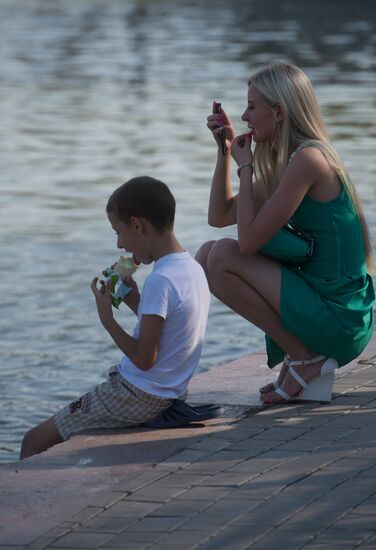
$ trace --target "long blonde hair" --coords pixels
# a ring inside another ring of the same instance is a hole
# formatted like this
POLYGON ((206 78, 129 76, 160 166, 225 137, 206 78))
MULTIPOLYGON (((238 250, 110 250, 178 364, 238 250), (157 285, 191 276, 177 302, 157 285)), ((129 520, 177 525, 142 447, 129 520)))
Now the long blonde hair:
POLYGON ((282 62, 276 62, 269 65, 253 74, 249 80, 248 85, 252 84, 261 94, 266 103, 272 108, 280 104, 284 115, 281 123, 277 125, 277 134, 273 142, 267 141, 256 144, 254 158, 256 177, 260 179, 263 184, 265 195, 265 200, 270 197, 278 185, 290 159, 291 154, 302 144, 314 146, 320 150, 333 170, 340 176, 352 200, 358 215, 362 228, 368 269, 373 270, 373 255, 370 237, 365 215, 360 198, 353 184, 344 167, 342 160, 332 146, 323 120, 313 87, 309 79, 304 72, 293 64, 282 62))

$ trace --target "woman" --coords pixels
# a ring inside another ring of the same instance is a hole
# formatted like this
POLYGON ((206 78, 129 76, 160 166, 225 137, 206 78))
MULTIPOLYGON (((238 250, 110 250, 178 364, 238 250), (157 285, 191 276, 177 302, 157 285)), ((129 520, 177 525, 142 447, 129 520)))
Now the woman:
POLYGON ((256 72, 248 82, 248 105, 241 118, 248 124, 249 133, 236 137, 232 124, 224 111, 208 116, 207 124, 218 145, 218 156, 212 183, 209 207, 209 225, 221 227, 237 224, 238 240, 224 239, 205 243, 198 251, 197 258, 205 269, 211 290, 221 301, 265 332, 269 366, 273 367, 283 361, 278 380, 260 389, 262 400, 266 403, 277 403, 300 399, 330 401, 335 369, 349 362, 361 353, 372 335, 374 290, 369 272, 373 261, 367 225, 358 195, 328 137, 311 83, 303 71, 291 64, 278 62, 256 72), (273 259, 259 251, 274 239, 282 227, 291 219, 301 229, 313 238, 313 255, 299 267, 273 259), (237 163, 240 182, 238 195, 232 193, 230 178, 231 155, 237 163), (226 137, 226 148, 221 147, 222 137, 226 137), (250 148, 253 140, 255 144, 254 155, 250 148))

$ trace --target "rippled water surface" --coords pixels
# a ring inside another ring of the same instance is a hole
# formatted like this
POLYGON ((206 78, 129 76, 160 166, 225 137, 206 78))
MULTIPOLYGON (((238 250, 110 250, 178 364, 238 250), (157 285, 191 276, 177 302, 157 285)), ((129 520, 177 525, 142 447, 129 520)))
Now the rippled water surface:
MULTIPOLYGON (((210 0, 195 1, 45 0, 0 0, 0 128, 1 190, 0 371, 0 461, 16 459, 23 432, 45 418, 70 399, 100 381, 110 365, 116 362, 120 355, 100 326, 89 286, 91 277, 118 257, 114 236, 104 213, 106 199, 115 187, 134 175, 150 174, 167 182, 178 202, 176 229, 182 243, 193 254, 204 240, 234 234, 233 229, 217 230, 207 227, 206 214, 215 149, 205 123, 213 97, 222 102, 240 133, 244 127, 239 117, 245 105, 247 79, 255 68, 277 58, 290 59, 302 67, 313 80, 332 137, 356 183, 364 201, 374 237, 376 229, 375 192, 375 2, 319 1, 315 2, 239 0, 233 3, 210 0)), ((201 370, 260 348, 264 341, 261 333, 213 299, 201 370)), ((125 327, 132 328, 135 320, 124 309, 119 316, 125 327)), ((141 282, 149 270, 143 267, 136 277, 141 282)))

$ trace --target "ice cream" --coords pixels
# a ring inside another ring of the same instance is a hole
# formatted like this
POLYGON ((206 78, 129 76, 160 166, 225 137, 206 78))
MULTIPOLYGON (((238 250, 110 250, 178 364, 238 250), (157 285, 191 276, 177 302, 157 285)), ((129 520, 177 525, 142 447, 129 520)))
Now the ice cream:
POLYGON ((105 282, 111 280, 113 284, 113 292, 111 292, 113 306, 118 309, 125 296, 132 291, 132 287, 128 286, 123 282, 123 278, 128 275, 132 275, 138 267, 134 262, 132 257, 121 256, 117 262, 113 267, 107 268, 101 271, 105 278, 105 282))

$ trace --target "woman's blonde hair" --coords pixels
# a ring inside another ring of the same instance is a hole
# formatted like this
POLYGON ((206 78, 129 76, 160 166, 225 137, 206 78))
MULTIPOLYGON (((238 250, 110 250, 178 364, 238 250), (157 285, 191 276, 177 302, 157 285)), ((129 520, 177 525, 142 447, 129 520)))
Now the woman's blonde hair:
POLYGON ((268 141, 256 144, 254 155, 256 177, 262 181, 265 193, 265 199, 269 198, 278 184, 293 152, 302 144, 311 145, 321 150, 327 161, 344 183, 357 211, 361 224, 364 238, 367 266, 371 271, 373 264, 373 256, 371 242, 363 208, 358 194, 339 156, 332 146, 324 123, 312 84, 304 72, 293 64, 282 62, 276 62, 269 65, 253 74, 249 80, 248 85, 252 84, 261 94, 266 102, 270 107, 281 106, 284 115, 281 123, 277 125, 277 134, 272 142, 268 141), (278 147, 273 146, 278 143, 278 147))

